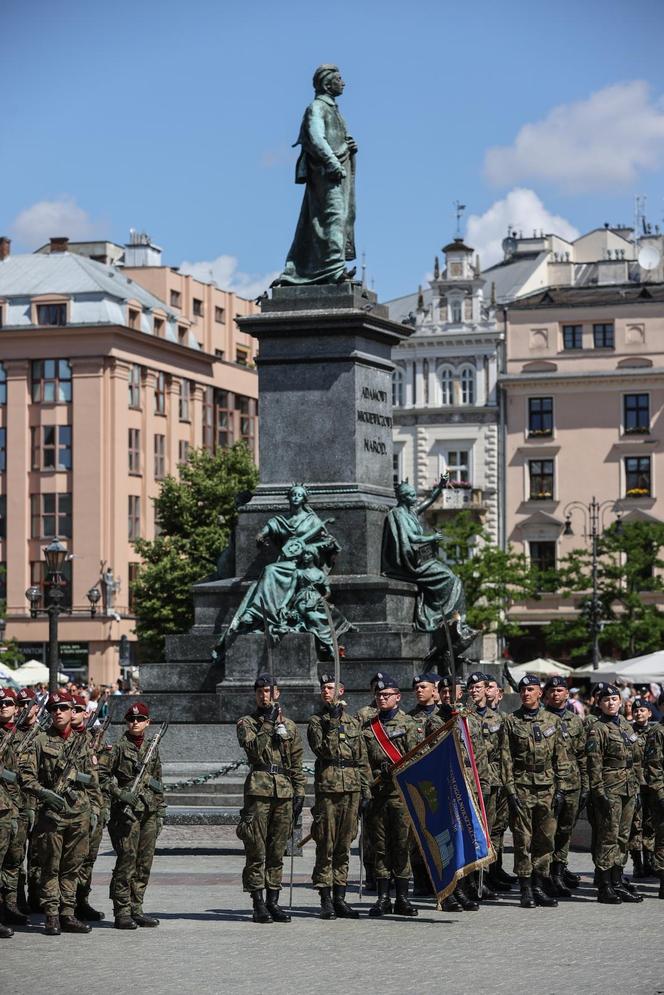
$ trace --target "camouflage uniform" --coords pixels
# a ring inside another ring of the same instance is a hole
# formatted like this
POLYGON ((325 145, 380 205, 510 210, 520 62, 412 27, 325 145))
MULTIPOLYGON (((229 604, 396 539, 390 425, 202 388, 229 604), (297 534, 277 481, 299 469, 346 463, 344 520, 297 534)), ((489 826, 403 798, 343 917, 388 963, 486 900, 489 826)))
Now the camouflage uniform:
POLYGON ((488 826, 492 844, 497 855, 502 847, 502 833, 500 838, 494 838, 494 829, 501 785, 500 742, 500 733, 503 716, 488 705, 482 709, 476 708, 473 713, 480 729, 486 755, 487 769, 487 790, 485 794, 485 807, 488 826))
POLYGON ((660 878, 660 898, 664 897, 664 718, 658 724, 649 730, 644 755, 644 763, 645 777, 650 793, 651 808, 653 813, 654 831, 654 861, 655 869, 660 878))
POLYGON ((96 759, 87 742, 83 741, 72 731, 65 740, 55 728, 38 733, 34 749, 19 757, 20 782, 27 792, 39 799, 42 787, 58 793, 66 799, 68 808, 62 813, 57 812, 47 804, 40 805, 33 834, 33 841, 41 866, 39 897, 42 909, 47 916, 74 916, 76 901, 76 889, 81 867, 88 850, 91 820, 98 819, 101 805, 96 759), (64 787, 58 784, 66 766, 70 750, 75 754, 75 764, 64 787))
POLYGON ((292 798, 305 795, 305 776, 303 770, 303 746, 295 723, 286 717, 281 720, 287 731, 287 738, 280 738, 275 731, 275 724, 258 708, 253 714, 242 717, 237 724, 237 734, 240 745, 246 752, 251 768, 244 785, 244 802, 237 834, 244 844, 246 861, 242 876, 244 890, 251 893, 267 888, 277 892, 281 887, 284 855, 292 827, 292 798))
POLYGON ((602 715, 588 729, 586 747, 590 788, 596 813, 596 836, 595 865, 599 871, 608 871, 615 867, 625 867, 628 842, 639 786, 634 771, 634 754, 638 736, 627 721, 620 715, 613 717, 602 715))
MULTIPOLYGON (((19 830, 19 818, 22 800, 17 777, 17 763, 14 742, 7 749, 0 764, 0 865, 2 880, 2 888, 5 898, 9 897, 11 868, 15 860, 19 830)), ((2 751, 4 742, 11 734, 11 730, 0 728, 0 751, 2 751)), ((18 874, 16 874, 16 884, 18 879, 18 874)))
MULTIPOLYGON (((17 830, 12 836, 11 841, 3 862, 0 859, 0 865, 2 869, 1 885, 5 903, 7 908, 16 909, 20 881, 22 896, 24 889, 25 877, 23 869, 30 827, 34 826, 35 816, 36 800, 26 792, 18 789, 18 807, 17 830)), ((14 760, 10 765, 5 758, 5 767, 10 766, 14 771, 18 771, 18 761, 21 741, 25 735, 25 730, 20 730, 16 733, 13 750, 14 760)))
POLYGON ((635 811, 630 832, 628 847, 629 851, 644 851, 651 855, 654 848, 654 829, 650 794, 646 783, 644 765, 644 755, 649 728, 647 722, 643 727, 633 721, 632 726, 633 730, 638 736, 638 740, 635 745, 634 762, 634 773, 639 785, 641 800, 641 806, 635 811))
POLYGON ((519 878, 525 879, 533 874, 547 876, 553 852, 556 821, 553 812, 554 793, 557 789, 561 756, 560 743, 559 720, 541 706, 532 712, 522 707, 504 718, 501 729, 501 765, 503 782, 507 796, 515 795, 523 810, 509 814, 514 844, 514 869, 519 878))
MULTIPOLYGON (((368 891, 375 889, 373 842, 371 833, 364 830, 370 825, 372 800, 370 800, 363 817, 361 826, 363 859, 366 887, 368 891)), ((363 728, 378 714, 378 710, 374 703, 359 708, 355 716, 363 728)))
MULTIPOLYGON (((112 900, 116 920, 143 915, 143 901, 151 870, 158 836, 161 830, 166 809, 159 751, 154 752, 138 793, 139 805, 130 809, 131 815, 126 815, 127 807, 118 796, 121 791, 130 790, 150 747, 150 742, 146 737, 140 745, 126 732, 113 747, 109 757, 105 757, 101 773, 102 790, 110 800, 108 830, 117 858, 110 883, 109 896, 112 900)), ((89 848, 85 858, 89 867, 89 848)))
POLYGON ((309 719, 307 734, 308 742, 316 757, 315 772, 315 804, 313 810, 312 835, 316 844, 316 861, 311 879, 315 888, 346 886, 351 844, 357 833, 360 799, 369 799, 371 795, 371 777, 361 723, 344 712, 338 717, 331 716, 328 707, 323 707, 309 719))
POLYGON ((556 822, 553 861, 567 866, 571 837, 578 813, 581 793, 587 794, 589 788, 586 758, 586 728, 582 719, 568 708, 559 710, 547 706, 547 710, 559 719, 562 748, 560 759, 558 786, 563 795, 563 801, 556 822))
MULTIPOLYGON (((81 867, 81 872, 77 888, 77 903, 86 903, 91 891, 93 869, 100 847, 104 829, 109 820, 110 812, 110 799, 108 787, 109 770, 112 758, 112 749, 111 745, 106 745, 97 752, 98 772, 102 797, 102 806, 97 824, 90 836, 88 853, 81 867)), ((92 745, 96 738, 96 732, 86 732, 92 745)))

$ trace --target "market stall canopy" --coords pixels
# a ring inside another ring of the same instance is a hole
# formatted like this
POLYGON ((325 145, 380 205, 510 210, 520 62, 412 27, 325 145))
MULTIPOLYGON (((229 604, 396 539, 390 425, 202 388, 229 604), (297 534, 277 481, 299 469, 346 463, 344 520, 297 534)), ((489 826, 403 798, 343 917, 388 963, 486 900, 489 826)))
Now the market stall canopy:
POLYGON ((624 665, 621 661, 611 660, 599 661, 597 669, 593 669, 592 666, 585 666, 573 671, 573 677, 589 680, 593 683, 600 681, 615 681, 619 668, 624 665))
POLYGON ((664 651, 659 651, 615 663, 617 677, 632 683, 664 683, 664 651))
MULTIPOLYGON (((32 686, 38 683, 48 684, 49 678, 49 670, 45 665, 36 659, 32 659, 27 661, 14 671, 12 673, 13 679, 18 682, 19 686, 32 686)), ((58 673, 58 683, 65 683, 68 679, 65 674, 58 673)))

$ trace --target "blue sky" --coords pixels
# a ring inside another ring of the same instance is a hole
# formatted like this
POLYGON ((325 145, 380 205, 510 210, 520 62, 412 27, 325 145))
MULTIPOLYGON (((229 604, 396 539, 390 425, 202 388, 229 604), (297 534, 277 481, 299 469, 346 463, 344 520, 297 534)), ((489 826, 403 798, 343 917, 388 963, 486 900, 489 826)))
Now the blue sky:
POLYGON ((187 261, 241 292, 253 293, 284 261, 298 214, 301 191, 293 182, 294 148, 302 112, 312 95, 310 76, 319 62, 338 62, 348 85, 340 105, 359 147, 357 250, 366 250, 368 273, 383 300, 413 290, 431 268, 434 255, 454 232, 454 200, 464 202, 472 242, 490 262, 509 221, 522 230, 542 227, 570 234, 609 222, 630 222, 635 194, 645 194, 651 223, 664 222, 664 73, 662 55, 664 7, 660 0, 559 0, 555 3, 472 0, 468 3, 338 0, 333 4, 158 0, 119 0, 106 4, 74 0, 6 0, 0 6, 0 35, 3 39, 3 108, 0 141, 0 233, 13 236, 15 251, 29 251, 53 234, 127 241, 129 227, 150 232, 172 266, 187 261))

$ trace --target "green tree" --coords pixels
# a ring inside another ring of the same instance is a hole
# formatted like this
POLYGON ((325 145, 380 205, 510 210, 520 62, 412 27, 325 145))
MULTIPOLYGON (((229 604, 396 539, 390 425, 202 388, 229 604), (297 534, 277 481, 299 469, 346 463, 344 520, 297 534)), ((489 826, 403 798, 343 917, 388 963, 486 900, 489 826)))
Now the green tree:
POLYGON ((236 495, 253 490, 258 482, 258 473, 246 445, 239 443, 228 449, 222 449, 213 454, 205 449, 190 450, 186 463, 180 467, 179 477, 168 476, 162 483, 158 497, 154 501, 156 519, 161 534, 152 540, 138 539, 133 546, 143 560, 132 588, 133 601, 137 618, 136 630, 139 640, 140 656, 143 661, 162 660, 164 635, 187 631, 193 623, 193 606, 190 585, 214 574, 218 557, 226 545, 237 516, 236 495))

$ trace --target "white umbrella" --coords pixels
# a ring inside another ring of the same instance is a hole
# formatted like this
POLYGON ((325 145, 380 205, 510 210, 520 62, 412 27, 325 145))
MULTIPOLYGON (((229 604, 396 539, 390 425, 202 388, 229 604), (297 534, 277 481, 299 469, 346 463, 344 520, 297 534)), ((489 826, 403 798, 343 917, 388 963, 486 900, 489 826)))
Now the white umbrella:
POLYGON ((633 683, 657 683, 662 684, 664 680, 664 650, 648 654, 616 663, 616 672, 618 677, 633 683))
POLYGON ((526 672, 535 674, 539 676, 566 675, 573 673, 573 668, 548 658, 536 658, 528 663, 519 666, 526 672))
POLYGON ((614 681, 619 671, 619 668, 623 665, 620 661, 612 660, 607 660, 603 661, 599 661, 597 669, 593 669, 592 666, 586 666, 573 671, 573 676, 581 678, 595 678, 595 681, 603 680, 614 681))

